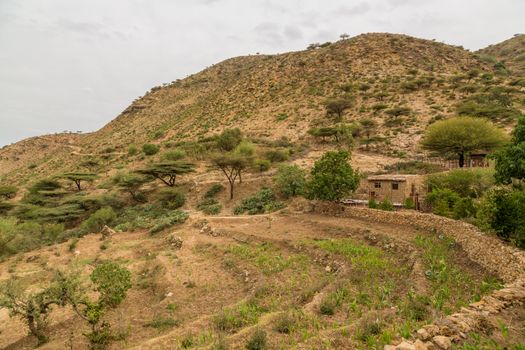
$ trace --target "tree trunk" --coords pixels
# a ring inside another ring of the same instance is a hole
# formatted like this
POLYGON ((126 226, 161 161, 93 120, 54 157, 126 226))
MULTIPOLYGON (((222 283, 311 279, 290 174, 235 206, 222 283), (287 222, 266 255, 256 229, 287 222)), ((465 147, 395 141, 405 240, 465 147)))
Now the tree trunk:
POLYGON ((235 178, 233 181, 229 181, 230 183, 230 200, 232 200, 234 195, 234 186, 235 178))
POLYGON ((462 153, 459 153, 459 167, 462 168, 464 167, 465 159, 465 157, 464 152, 460 152, 462 153))
POLYGON ((78 189, 78 191, 81 191, 81 182, 80 180, 76 180, 75 183, 78 189))

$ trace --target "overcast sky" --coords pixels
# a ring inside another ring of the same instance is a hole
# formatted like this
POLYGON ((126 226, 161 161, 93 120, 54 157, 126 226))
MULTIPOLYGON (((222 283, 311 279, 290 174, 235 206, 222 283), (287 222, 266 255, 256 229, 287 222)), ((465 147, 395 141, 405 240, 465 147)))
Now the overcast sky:
POLYGON ((153 86, 184 77, 229 57, 257 53, 275 53, 303 49, 311 42, 336 41, 341 33, 353 35, 369 32, 386 32, 401 33, 463 46, 473 50, 501 41, 525 30, 525 0, 517 0, 308 0, 0 0, 0 146, 31 136, 66 130, 94 131, 113 119, 135 99, 153 86))

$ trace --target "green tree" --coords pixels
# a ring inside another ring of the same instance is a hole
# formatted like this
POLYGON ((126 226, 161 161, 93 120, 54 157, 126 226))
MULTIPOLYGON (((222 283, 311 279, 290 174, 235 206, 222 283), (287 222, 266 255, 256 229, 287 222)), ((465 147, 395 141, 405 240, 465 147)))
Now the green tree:
POLYGON ((274 180, 280 192, 287 198, 292 197, 303 194, 306 183, 305 171, 296 165, 283 165, 279 167, 277 172, 274 178, 274 180))
POLYGON ((164 161, 166 162, 155 163, 150 165, 143 169, 137 170, 136 173, 152 177, 161 180, 166 186, 172 187, 175 185, 177 176, 185 174, 194 171, 194 165, 195 164, 181 161, 164 161))
POLYGON ((525 179, 525 116, 521 116, 513 133, 512 142, 503 149, 495 153, 493 156, 496 161, 495 172, 496 170, 495 177, 498 183, 508 184, 512 182, 512 179, 517 179, 521 184, 525 179))
POLYGON ((154 180, 150 177, 141 175, 134 173, 129 173, 127 174, 119 174, 113 178, 113 182, 118 186, 121 191, 129 193, 133 199, 139 202, 144 201, 144 195, 141 195, 141 189, 143 185, 154 180))
POLYGON ((65 301, 72 306, 76 314, 90 326, 90 332, 85 334, 89 341, 92 349, 102 349, 106 347, 112 339, 111 325, 104 318, 107 311, 120 305, 125 299, 127 295, 127 291, 131 288, 131 274, 129 270, 114 262, 109 261, 98 265, 93 271, 90 276, 93 290, 97 292, 96 300, 87 293, 78 276, 66 276, 63 274, 59 274, 58 279, 60 284, 60 288, 63 292, 65 301))
POLYGON ((212 158, 212 164, 217 168, 223 172, 228 181, 230 185, 230 199, 233 199, 234 195, 234 187, 236 179, 241 177, 241 173, 249 166, 249 159, 243 156, 232 154, 222 154, 224 155, 219 155, 212 158))
POLYGON ((37 292, 27 292, 27 286, 18 277, 12 277, 0 286, 0 308, 4 307, 9 310, 11 317, 16 317, 25 322, 29 330, 30 334, 36 337, 40 346, 48 341, 48 317, 54 305, 64 306, 64 300, 62 292, 56 283, 54 283, 48 287, 37 292))
POLYGON ((446 156, 456 156, 458 159, 459 167, 464 167, 465 160, 465 156, 471 152, 484 150, 491 151, 496 149, 505 143, 506 137, 503 131, 495 126, 489 120, 471 117, 457 117, 446 120, 436 122, 428 127, 421 142, 424 149, 436 152, 446 156))
POLYGON ((356 190, 360 177, 357 170, 354 171, 349 163, 350 155, 347 151, 329 151, 324 154, 320 160, 316 161, 311 172, 311 176, 307 185, 308 189, 308 197, 311 199, 316 199, 336 201, 356 190))
POLYGON ((225 129, 221 134, 217 136, 217 145, 220 150, 227 152, 233 151, 242 141, 242 134, 240 128, 235 128, 233 129, 225 129))
POLYGON ((365 142, 367 151, 369 149, 370 139, 370 137, 373 131, 376 127, 377 126, 376 122, 372 119, 371 118, 367 118, 360 121, 360 124, 363 130, 363 132, 366 136, 366 140, 365 142))
POLYGON ((60 175, 59 178, 65 179, 73 182, 76 186, 78 190, 79 191, 83 190, 81 186, 82 182, 93 182, 97 177, 97 175, 93 173, 69 172, 71 173, 65 173, 60 175))
POLYGON ((325 101, 324 104, 326 111, 327 116, 333 118, 335 122, 342 122, 345 111, 352 107, 353 103, 352 99, 348 97, 341 97, 339 98, 332 98, 325 101))

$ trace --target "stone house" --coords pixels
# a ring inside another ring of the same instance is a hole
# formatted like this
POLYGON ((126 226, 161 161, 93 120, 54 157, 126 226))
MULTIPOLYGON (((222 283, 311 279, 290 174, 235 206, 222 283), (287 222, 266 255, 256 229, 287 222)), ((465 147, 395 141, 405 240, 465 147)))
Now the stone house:
POLYGON ((423 176, 417 175, 409 175, 388 174, 384 175, 376 175, 368 177, 367 181, 368 193, 368 199, 374 199, 378 202, 388 199, 396 206, 403 206, 407 198, 412 198, 415 204, 417 209, 425 192, 423 176))

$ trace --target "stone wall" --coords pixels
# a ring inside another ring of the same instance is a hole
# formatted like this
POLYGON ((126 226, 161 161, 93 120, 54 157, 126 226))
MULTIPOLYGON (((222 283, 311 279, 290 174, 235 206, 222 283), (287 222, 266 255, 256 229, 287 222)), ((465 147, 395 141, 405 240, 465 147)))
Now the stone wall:
POLYGON ((430 214, 426 214, 413 211, 399 211, 391 212, 373 209, 356 207, 349 207, 332 203, 318 202, 313 204, 312 211, 321 214, 339 217, 353 218, 375 222, 395 225, 401 227, 405 226, 428 232, 445 235, 454 239, 459 243, 469 259, 479 264, 503 280, 506 284, 504 288, 483 297, 480 301, 463 308, 459 312, 436 321, 432 324, 423 327, 417 331, 415 340, 404 340, 399 343, 385 346, 385 350, 447 350, 452 348, 452 343, 460 341, 466 337, 467 333, 483 330, 487 322, 487 318, 497 314, 508 308, 525 303, 525 252, 506 244, 497 238, 483 233, 474 226, 466 223, 430 214))

